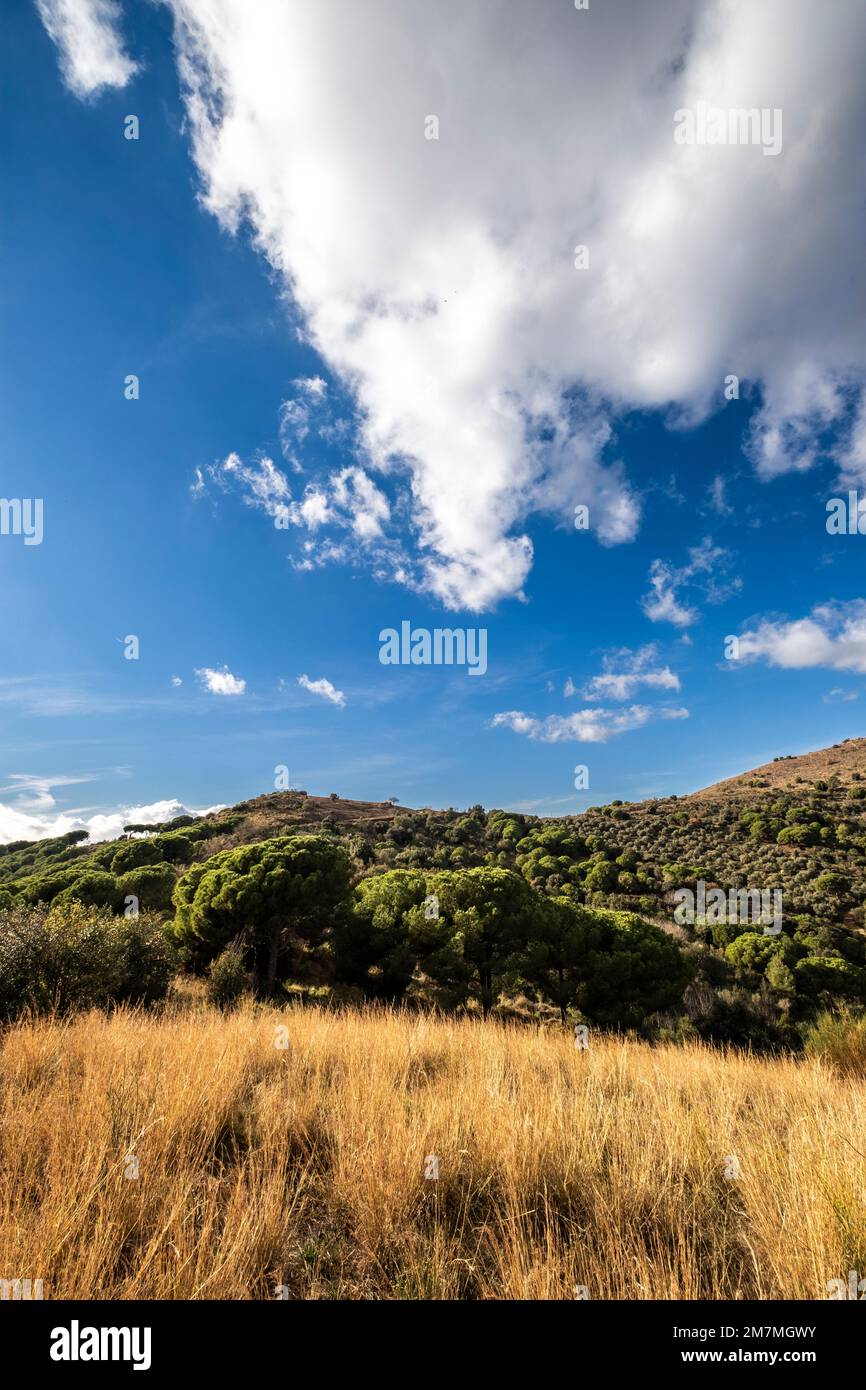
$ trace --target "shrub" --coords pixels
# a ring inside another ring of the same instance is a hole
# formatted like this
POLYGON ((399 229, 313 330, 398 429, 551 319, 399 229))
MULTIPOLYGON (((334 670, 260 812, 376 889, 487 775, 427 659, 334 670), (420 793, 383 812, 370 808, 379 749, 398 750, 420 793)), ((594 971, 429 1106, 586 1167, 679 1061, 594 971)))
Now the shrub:
POLYGON ((841 1073, 866 1077, 866 1015, 853 1014, 847 1007, 836 1013, 827 1011, 820 1013, 805 1032, 804 1047, 807 1055, 825 1060, 831 1064, 841 1073))
POLYGON ((616 890, 618 879, 618 871, 615 865, 606 861, 602 861, 593 865, 586 876, 585 885, 588 892, 608 893, 616 890))
POLYGON ((793 966, 797 958, 804 951, 790 937, 779 935, 774 936, 752 931, 744 931, 728 944, 725 951, 726 959, 740 969, 758 973, 764 973, 774 958, 779 957, 787 967, 793 966))
POLYGON ((93 1007, 126 1000, 152 1001, 165 995, 174 965, 171 950, 158 919, 145 915, 135 918, 117 918, 108 908, 71 901, 46 907, 21 905, 0 913, 0 1017, 12 1018, 28 1007, 38 1011, 93 1007))
POLYGON ((848 998, 866 1000, 866 970, 839 957, 825 956, 809 956, 797 962, 795 973, 798 991, 813 996, 826 992, 848 998))
POLYGON ((216 1006, 222 1009, 232 1008, 238 1001, 248 986, 248 978, 243 959, 244 952, 240 941, 234 941, 211 963, 208 971, 207 994, 210 1001, 216 1006))
POLYGON ((125 1002, 149 1004, 165 998, 178 965, 176 953, 163 920, 155 912, 143 912, 135 916, 115 918, 113 925, 121 955, 121 979, 112 997, 114 1002, 125 1002))
POLYGON ((781 845, 789 844, 799 847, 807 847, 816 844, 820 838, 818 828, 811 825, 790 825, 778 832, 777 843, 781 845))

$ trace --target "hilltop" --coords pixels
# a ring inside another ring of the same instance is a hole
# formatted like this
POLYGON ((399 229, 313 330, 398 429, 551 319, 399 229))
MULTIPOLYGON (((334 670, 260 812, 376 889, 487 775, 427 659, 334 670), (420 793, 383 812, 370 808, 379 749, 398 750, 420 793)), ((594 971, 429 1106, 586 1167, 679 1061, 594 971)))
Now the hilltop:
POLYGON ((766 790, 795 790, 835 779, 839 783, 846 786, 866 779, 866 738, 851 738, 827 748, 816 750, 800 755, 782 755, 765 764, 694 792, 686 800, 722 799, 726 797, 752 797, 766 790))

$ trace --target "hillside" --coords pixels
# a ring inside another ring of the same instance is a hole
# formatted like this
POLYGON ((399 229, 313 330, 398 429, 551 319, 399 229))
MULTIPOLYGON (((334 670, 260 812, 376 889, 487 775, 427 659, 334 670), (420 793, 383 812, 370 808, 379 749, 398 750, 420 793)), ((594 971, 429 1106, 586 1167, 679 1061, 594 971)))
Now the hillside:
MULTIPOLYGON (((130 905, 164 923, 169 936, 182 942, 186 966, 200 973, 248 922, 241 909, 219 909, 211 945, 181 910, 198 893, 202 863, 226 852, 293 854, 297 836, 308 836, 345 879, 312 945, 298 944, 283 982, 335 992, 335 997, 403 997, 443 1007, 503 1007, 557 1009, 604 1024, 772 1047, 800 1047, 802 1030, 821 1008, 866 1005, 866 773, 866 740, 859 739, 795 758, 785 758, 692 795, 594 807, 579 815, 550 819, 485 808, 434 810, 310 795, 303 791, 270 792, 205 817, 182 816, 162 826, 128 826, 121 840, 89 845, 81 833, 0 848, 0 911, 69 911, 75 904, 124 915, 130 905), (499 959, 494 975, 464 954, 474 949, 465 924, 479 922, 499 891, 517 921, 514 948, 499 959), (557 957, 546 910, 570 909, 588 957, 580 967, 557 957), (732 914, 699 908, 690 920, 674 914, 684 892, 705 893, 733 890, 732 914), (778 923, 770 936, 752 916, 739 914, 737 890, 778 901, 778 923), (426 893, 453 902, 444 937, 420 929, 416 917, 426 893), (668 967, 692 981, 683 996, 664 991, 662 978, 668 967), (631 934, 642 943, 614 965, 612 956, 631 934), (645 973, 630 995, 618 971, 645 973), (678 956, 662 969, 659 963, 673 942, 678 956)), ((261 945, 246 959, 259 987, 264 968, 261 945)), ((19 923, 9 930, 10 951, 27 931, 19 923)), ((285 911, 277 893, 277 917, 285 911)))
POLYGON ((783 755, 761 766, 711 785, 691 794, 687 800, 720 799, 726 797, 754 796, 765 790, 794 790, 835 778, 841 784, 847 786, 866 779, 866 738, 852 738, 827 748, 813 751, 802 755, 783 755))

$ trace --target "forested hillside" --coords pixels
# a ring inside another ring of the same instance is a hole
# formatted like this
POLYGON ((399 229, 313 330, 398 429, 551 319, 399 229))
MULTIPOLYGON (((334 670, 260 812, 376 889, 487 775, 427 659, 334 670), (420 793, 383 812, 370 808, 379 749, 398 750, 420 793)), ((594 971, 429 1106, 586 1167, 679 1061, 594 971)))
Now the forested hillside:
MULTIPOLYGON (((159 827, 128 825, 123 839, 91 847, 82 834, 0 848, 3 974, 0 1001, 8 1016, 34 995, 29 959, 46 955, 45 942, 93 932, 112 957, 115 982, 96 987, 109 997, 159 991, 174 965, 209 978, 212 990, 229 996, 248 984, 261 993, 296 988, 341 998, 373 998, 565 1018, 677 1038, 696 1035, 762 1046, 798 1046, 811 1019, 826 1006, 860 1012, 866 1002, 866 740, 851 741, 836 748, 768 765, 783 770, 772 787, 766 768, 695 796, 598 807, 553 821, 502 810, 433 811, 309 796, 303 791, 271 793, 204 818, 183 817, 159 827), (683 925, 674 917, 674 895, 700 883, 711 889, 781 890, 781 930, 772 935, 758 922, 708 912, 683 925), (132 952, 141 978, 137 987, 120 961, 132 952), (142 965, 148 951, 157 951, 156 985, 142 965)), ((35 993, 48 1001, 56 984, 42 978, 35 993)))

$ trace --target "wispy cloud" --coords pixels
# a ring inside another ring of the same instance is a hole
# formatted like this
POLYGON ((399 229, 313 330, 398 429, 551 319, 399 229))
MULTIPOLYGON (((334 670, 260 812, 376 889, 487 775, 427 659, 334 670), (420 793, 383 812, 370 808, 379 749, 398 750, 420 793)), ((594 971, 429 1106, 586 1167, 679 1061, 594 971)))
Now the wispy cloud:
POLYGON ((346 705, 346 695, 340 690, 336 689, 332 682, 325 678, 311 680, 305 673, 296 678, 298 685, 304 689, 342 708, 346 705))
POLYGON ((554 715, 539 719, 519 711, 509 711, 495 715, 491 722, 493 727, 506 727, 533 740, 549 743, 568 742, 604 743, 619 735, 642 727, 656 719, 666 720, 688 718, 688 711, 682 708, 633 705, 627 708, 614 710, 598 708, 585 709, 566 716, 554 715))
POLYGON ((582 696, 591 701, 607 699, 620 701, 630 699, 641 686, 678 691, 681 687, 680 679, 668 666, 659 664, 657 647, 652 643, 637 650, 622 648, 606 653, 602 660, 603 672, 593 677, 582 689, 582 696))
POLYGON ((651 622, 668 622, 678 627, 687 628, 699 620, 698 600, 714 604, 723 602, 742 588, 742 582, 737 576, 729 580, 720 577, 727 569, 731 561, 730 553, 707 539, 701 545, 688 550, 688 563, 678 568, 659 558, 652 562, 649 573, 650 592, 640 601, 644 612, 651 622))
POLYGON ((836 687, 827 692, 822 698, 824 703, 835 703, 852 702, 859 699, 859 695, 857 691, 846 690, 836 687))
POLYGON ((116 694, 105 688, 104 683, 97 689, 87 684, 91 677, 79 676, 66 678, 48 675, 0 676, 0 704, 40 717, 84 716, 96 714, 105 715, 127 712, 138 709, 165 707, 171 706, 170 697, 116 694))
POLYGON ((727 486, 726 479, 721 475, 715 475, 709 489, 711 507, 719 516, 730 516, 733 512, 733 508, 727 500, 727 486))
POLYGON ((56 800, 52 794, 54 788, 83 784, 98 780, 98 774, 33 776, 29 774, 10 773, 10 785, 0 788, 0 795, 11 792, 16 794, 16 806, 18 810, 46 811, 56 806, 56 800))

